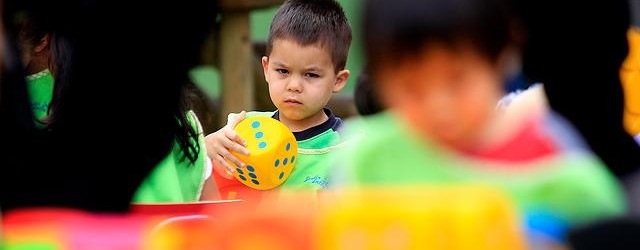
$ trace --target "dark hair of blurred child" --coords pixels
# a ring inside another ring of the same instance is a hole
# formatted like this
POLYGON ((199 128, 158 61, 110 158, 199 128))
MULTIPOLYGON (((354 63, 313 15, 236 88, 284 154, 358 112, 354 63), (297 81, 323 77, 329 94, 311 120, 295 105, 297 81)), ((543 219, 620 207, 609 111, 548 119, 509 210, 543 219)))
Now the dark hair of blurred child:
MULTIPOLYGON (((124 212, 128 210, 132 199, 138 201, 194 201, 198 199, 205 173, 206 155, 201 145, 203 141, 202 133, 195 125, 197 121, 191 112, 186 112, 181 92, 188 78, 187 71, 197 63, 200 47, 216 14, 215 2, 183 1, 179 3, 156 3, 152 14, 138 15, 149 6, 122 1, 52 1, 27 0, 8 3, 9 27, 17 26, 17 12, 26 10, 38 17, 38 24, 52 28, 48 46, 51 54, 49 65, 55 84, 45 121, 46 129, 38 132, 37 145, 28 149, 28 155, 39 159, 3 165, 8 174, 3 175, 12 182, 1 187, 0 203, 4 212, 16 208, 34 206, 67 207, 96 211, 124 212), (157 196, 148 196, 146 200, 137 191, 146 188, 149 178, 156 191, 171 191, 157 196), (159 34, 163 37, 149 43, 149 38, 159 34), (177 168, 178 163, 197 166, 177 168), (170 22, 166 16, 176 17, 170 22), (171 36, 178 39, 164 39, 171 36), (170 178, 172 183, 164 182, 170 178)), ((24 38, 35 38, 33 44, 42 44, 42 32, 35 32, 24 38)))
POLYGON ((369 71, 366 67, 362 72, 357 78, 356 85, 354 93, 354 99, 357 110, 360 115, 369 115, 376 114, 382 111, 383 107, 379 100, 378 94, 376 93, 370 74, 369 76, 369 71))
POLYGON ((554 138, 558 130, 550 131, 546 129, 547 118, 537 105, 522 104, 510 114, 496 108, 503 89, 509 55, 515 18, 508 0, 401 0, 391 3, 383 0, 372 0, 367 2, 364 21, 366 53, 376 88, 388 112, 365 118, 349 126, 349 130, 364 131, 340 160, 343 166, 336 174, 337 186, 400 185, 439 183, 481 183, 498 186, 506 191, 522 209, 531 229, 561 239, 565 228, 622 213, 625 208, 623 197, 615 180, 602 164, 588 152, 572 147, 566 147, 565 143, 554 138))
MULTIPOLYGON (((55 120, 55 112, 49 113, 52 100, 59 103, 67 90, 69 72, 73 66, 70 59, 70 55, 74 50, 66 35, 60 34, 50 24, 50 18, 55 18, 47 9, 33 9, 20 12, 17 19, 19 31, 18 42, 20 48, 23 66, 28 74, 25 79, 31 102, 31 107, 36 119, 36 125, 40 128, 45 128, 47 124, 55 120), (54 81, 59 86, 54 87, 54 81)), ((204 135, 200 124, 194 112, 189 110, 190 104, 186 98, 192 91, 193 84, 187 84, 183 87, 182 94, 181 111, 175 116, 180 125, 180 130, 175 132, 175 144, 171 151, 156 167, 140 186, 133 199, 134 202, 191 202, 199 200, 202 187, 206 178, 205 172, 210 173, 211 168, 204 149, 204 135)))

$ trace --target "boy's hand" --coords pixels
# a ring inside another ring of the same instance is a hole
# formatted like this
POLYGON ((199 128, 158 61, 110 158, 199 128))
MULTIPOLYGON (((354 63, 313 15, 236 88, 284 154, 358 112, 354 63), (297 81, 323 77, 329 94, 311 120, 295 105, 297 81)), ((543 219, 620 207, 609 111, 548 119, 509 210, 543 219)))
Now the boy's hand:
POLYGON ((205 139, 205 144, 208 156, 219 164, 214 164, 214 168, 217 167, 222 166, 227 169, 227 173, 231 173, 235 172, 235 168, 229 164, 226 160, 228 160, 240 167, 246 167, 245 163, 241 161, 230 152, 231 150, 244 155, 249 155, 249 152, 246 148, 246 141, 239 136, 233 129, 240 121, 244 120, 247 112, 243 111, 238 114, 229 114, 227 125, 219 130, 206 136, 205 139))

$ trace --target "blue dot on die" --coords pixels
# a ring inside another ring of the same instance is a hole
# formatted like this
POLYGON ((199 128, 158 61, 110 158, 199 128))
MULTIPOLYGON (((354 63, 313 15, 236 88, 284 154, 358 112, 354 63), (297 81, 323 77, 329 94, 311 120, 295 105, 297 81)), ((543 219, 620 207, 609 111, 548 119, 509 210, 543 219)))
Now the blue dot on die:
POLYGON ((282 179, 284 176, 284 172, 281 172, 279 176, 279 179, 282 179))
POLYGON ((260 126, 260 122, 256 121, 254 121, 251 126, 254 128, 258 128, 260 126))
POLYGON ((259 185, 259 181, 258 181, 254 179, 251 180, 254 184, 259 185))
POLYGON ((276 168, 277 167, 278 167, 280 163, 279 159, 276 159, 274 164, 276 168))
POLYGON ((290 162, 293 163, 294 163, 295 159, 295 156, 292 156, 290 162))
POLYGON ((246 167, 248 171, 253 172, 256 170, 251 166, 248 166, 246 167))
POLYGON ((258 145, 258 147, 262 149, 266 147, 267 145, 267 143, 265 142, 260 142, 258 145))
POLYGON ((238 167, 237 169, 236 167, 236 171, 240 174, 241 174, 241 175, 245 173, 238 167))
POLYGON ((256 138, 258 139, 262 138, 264 134, 262 133, 264 132, 257 132, 255 135, 256 138))
POLYGON ((287 143, 286 148, 287 151, 290 150, 291 145, 289 144, 291 143, 287 143))
POLYGON ((288 158, 284 158, 283 161, 283 165, 286 165, 288 162, 288 158))
POLYGON ((239 175, 239 178, 243 180, 244 181, 248 180, 245 178, 247 177, 242 176, 244 175, 239 175))
POLYGON ((253 173, 249 173, 248 175, 252 178, 257 178, 257 176, 253 173))

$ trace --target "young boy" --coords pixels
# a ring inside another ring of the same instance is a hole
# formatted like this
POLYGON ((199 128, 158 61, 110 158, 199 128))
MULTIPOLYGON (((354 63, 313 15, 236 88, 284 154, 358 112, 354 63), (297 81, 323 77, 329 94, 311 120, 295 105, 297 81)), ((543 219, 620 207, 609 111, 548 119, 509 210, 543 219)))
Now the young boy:
POLYGON ((351 73, 345 69, 351 38, 351 28, 340 5, 333 0, 318 0, 312 1, 292 0, 284 3, 275 15, 270 28, 267 47, 267 56, 262 57, 262 64, 266 81, 269 85, 270 98, 278 109, 274 112, 243 112, 236 116, 231 115, 228 125, 206 137, 207 150, 214 163, 214 176, 222 198, 242 198, 243 194, 250 191, 231 176, 237 167, 227 164, 227 159, 242 169, 246 165, 231 154, 230 151, 246 154, 250 154, 244 146, 244 140, 233 131, 233 127, 246 116, 270 116, 285 124, 295 135, 299 148, 296 166, 291 174, 281 187, 288 188, 298 188, 316 190, 326 188, 329 169, 328 157, 341 142, 339 133, 342 123, 326 106, 333 93, 338 93, 345 85, 351 73))
POLYGON ((622 213, 624 209, 624 200, 618 185, 601 163, 590 154, 575 147, 565 147, 548 128, 546 115, 538 110, 526 109, 519 113, 506 115, 495 108, 500 97, 506 69, 505 60, 511 41, 510 8, 503 0, 431 0, 423 1, 401 0, 397 1, 371 0, 367 5, 365 21, 366 49, 376 87, 389 111, 349 125, 349 130, 366 131, 343 152, 339 170, 331 183, 341 187, 358 187, 376 185, 412 185, 481 183, 499 187, 512 197, 534 229, 559 238, 563 228, 622 213))

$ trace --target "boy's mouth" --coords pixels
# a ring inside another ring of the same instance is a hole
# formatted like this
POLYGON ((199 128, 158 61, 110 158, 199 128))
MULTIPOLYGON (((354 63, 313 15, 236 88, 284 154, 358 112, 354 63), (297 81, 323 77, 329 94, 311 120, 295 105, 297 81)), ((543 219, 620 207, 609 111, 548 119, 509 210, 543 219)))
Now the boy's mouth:
POLYGON ((296 99, 292 98, 286 98, 284 102, 288 104, 302 104, 301 102, 296 99))

